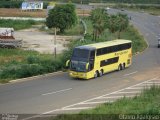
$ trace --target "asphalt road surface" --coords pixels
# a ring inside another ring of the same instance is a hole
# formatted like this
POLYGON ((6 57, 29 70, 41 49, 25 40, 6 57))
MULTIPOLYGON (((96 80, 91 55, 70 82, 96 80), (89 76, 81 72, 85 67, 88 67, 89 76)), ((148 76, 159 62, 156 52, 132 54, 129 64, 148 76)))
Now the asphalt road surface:
MULTIPOLYGON (((149 45, 149 47, 142 53, 133 57, 133 62, 131 67, 119 72, 114 72, 106 74, 99 78, 88 80, 78 80, 70 78, 67 73, 62 73, 55 75, 47 77, 43 77, 39 79, 26 81, 22 82, 18 82, 13 84, 0 85, 0 113, 31 114, 54 113, 54 110, 70 105, 90 99, 105 94, 110 93, 141 82, 152 79, 156 77, 160 77, 160 49, 157 48, 157 36, 160 32, 160 17, 150 15, 145 13, 141 13, 125 11, 120 11, 126 13, 132 17, 131 23, 135 25, 146 39, 149 45)), ((117 10, 110 9, 111 12, 117 12, 117 10)))

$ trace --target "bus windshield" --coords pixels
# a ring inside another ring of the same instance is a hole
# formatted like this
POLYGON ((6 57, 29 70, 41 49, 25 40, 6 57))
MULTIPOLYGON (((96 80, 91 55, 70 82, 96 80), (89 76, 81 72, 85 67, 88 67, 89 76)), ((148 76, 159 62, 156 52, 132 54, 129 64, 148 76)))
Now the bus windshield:
POLYGON ((86 65, 89 60, 89 55, 90 51, 86 49, 83 49, 75 48, 73 52, 73 54, 71 60, 71 67, 70 65, 71 69, 71 70, 75 71, 84 72, 86 71, 86 65))
POLYGON ((73 52, 73 53, 72 57, 77 58, 84 58, 88 59, 89 55, 89 50, 83 49, 75 48, 73 52))
POLYGON ((71 70, 79 72, 85 72, 86 70, 86 64, 87 62, 80 61, 76 61, 72 60, 71 63, 71 70))

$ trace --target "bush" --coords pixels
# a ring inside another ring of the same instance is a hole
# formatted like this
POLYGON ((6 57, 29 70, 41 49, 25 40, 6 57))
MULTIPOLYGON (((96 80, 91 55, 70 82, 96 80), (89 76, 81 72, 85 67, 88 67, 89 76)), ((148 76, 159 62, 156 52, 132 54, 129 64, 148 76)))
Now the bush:
POLYGON ((40 61, 40 59, 38 57, 34 56, 30 56, 27 58, 27 62, 30 64, 39 63, 40 61))
POLYGON ((0 73, 0 79, 3 79, 14 78, 12 79, 16 78, 16 74, 15 74, 18 68, 18 66, 15 66, 11 65, 13 66, 2 68, 4 69, 0 69, 2 70, 0 73))
POLYGON ((15 20, 7 19, 9 20, 1 19, 0 20, 0 26, 3 27, 7 27, 14 28, 16 30, 24 29, 29 28, 33 25, 34 25, 38 22, 36 22, 32 20, 15 20))
POLYGON ((25 65, 20 65, 22 66, 18 69, 20 70, 15 71, 17 72, 15 73, 18 78, 30 77, 31 76, 38 75, 43 73, 43 66, 36 64, 23 64, 25 65))
POLYGON ((23 64, 18 64, 17 62, 15 63, 14 61, 9 63, 9 64, 2 68, 0 72, 0 79, 8 79, 23 78, 37 75, 46 73, 53 72, 60 70, 62 70, 64 67, 64 61, 61 60, 63 59, 57 58, 56 60, 48 59, 44 59, 34 56, 29 56, 27 59, 27 63, 23 64))

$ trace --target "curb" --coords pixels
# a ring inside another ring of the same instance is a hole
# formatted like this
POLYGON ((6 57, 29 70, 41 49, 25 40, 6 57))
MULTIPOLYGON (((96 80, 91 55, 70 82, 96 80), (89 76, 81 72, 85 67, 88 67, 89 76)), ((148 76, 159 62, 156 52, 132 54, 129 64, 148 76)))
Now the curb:
POLYGON ((58 71, 58 72, 49 73, 47 74, 39 75, 31 77, 24 78, 20 79, 12 80, 8 83, 13 83, 25 81, 32 80, 43 77, 47 77, 57 75, 65 72, 61 71, 58 71))
POLYGON ((5 84, 0 83, 0 85, 12 84, 15 83, 22 82, 26 81, 35 80, 39 78, 46 77, 53 76, 64 73, 66 72, 60 71, 57 72, 55 72, 41 75, 34 76, 25 78, 18 79, 14 80, 11 80, 7 83, 3 83, 5 84))

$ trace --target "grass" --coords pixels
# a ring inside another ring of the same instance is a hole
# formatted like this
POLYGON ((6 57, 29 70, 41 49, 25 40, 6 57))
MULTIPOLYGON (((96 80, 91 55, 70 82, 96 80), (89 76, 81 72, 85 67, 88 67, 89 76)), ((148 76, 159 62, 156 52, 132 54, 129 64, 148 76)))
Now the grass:
POLYGON ((41 22, 37 22, 32 20, 13 20, 7 19, 9 20, 1 19, 0 20, 0 27, 5 27, 14 28, 16 30, 24 29, 29 28, 33 25, 39 24, 41 22))
POLYGON ((131 25, 132 26, 129 26, 126 30, 121 33, 121 38, 124 39, 132 40, 132 47, 133 49, 132 50, 133 54, 137 54, 136 53, 144 51, 147 47, 147 44, 142 35, 140 35, 138 31, 131 25))
POLYGON ((31 56, 36 55, 34 56, 39 55, 37 52, 33 51, 25 51, 18 49, 2 49, 1 47, 0 52, 0 66, 6 65, 7 64, 13 61, 15 61, 23 63, 24 62, 25 64, 25 60, 27 57, 33 55, 31 56))
POLYGON ((39 54, 38 52, 32 51, 26 51, 18 49, 0 49, 0 82, 3 83, 8 82, 13 79, 28 77, 41 74, 53 72, 58 70, 62 70, 62 66, 64 66, 62 61, 63 59, 61 55, 58 55, 56 60, 55 58, 54 60, 54 56, 50 54, 39 54))
POLYGON ((83 27, 81 22, 79 21, 78 20, 78 24, 77 24, 71 28, 64 31, 66 32, 63 33, 59 35, 70 35, 68 36, 75 35, 82 35, 83 33, 83 27))
MULTIPOLYGON (((147 118, 143 118, 143 116, 146 117, 147 115, 151 117, 157 117, 160 113, 160 102, 159 104, 160 96, 160 87, 153 86, 151 89, 147 89, 143 91, 140 95, 133 98, 127 98, 125 97, 116 101, 117 102, 110 103, 106 103, 99 106, 95 108, 94 109, 81 111, 80 113, 72 115, 67 114, 65 115, 59 115, 52 120, 116 120, 125 119, 127 116, 131 118, 126 119, 129 120, 130 120, 133 116, 135 120, 147 120, 147 118)), ((152 119, 151 119, 149 120, 154 120, 152 119)))

